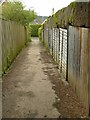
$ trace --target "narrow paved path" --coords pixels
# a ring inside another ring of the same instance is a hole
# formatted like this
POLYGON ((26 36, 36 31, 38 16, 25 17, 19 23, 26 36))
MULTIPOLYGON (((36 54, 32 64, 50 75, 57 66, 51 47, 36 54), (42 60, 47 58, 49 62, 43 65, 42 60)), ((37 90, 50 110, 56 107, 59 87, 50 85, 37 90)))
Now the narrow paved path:
POLYGON ((53 61, 51 57, 45 50, 39 41, 38 38, 33 38, 32 42, 25 48, 23 49, 14 62, 8 72, 8 74, 4 76, 3 81, 3 118, 49 118, 68 117, 82 117, 86 115, 85 109, 83 108, 76 95, 68 84, 61 81, 61 79, 57 66, 53 61))

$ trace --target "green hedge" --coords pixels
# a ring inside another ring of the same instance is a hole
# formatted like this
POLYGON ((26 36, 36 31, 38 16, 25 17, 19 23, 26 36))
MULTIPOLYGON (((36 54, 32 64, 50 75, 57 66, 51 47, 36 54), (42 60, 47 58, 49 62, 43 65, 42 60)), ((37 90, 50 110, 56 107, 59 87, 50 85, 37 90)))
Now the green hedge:
POLYGON ((39 40, 42 40, 42 25, 38 30, 38 34, 39 40))
POLYGON ((30 25, 31 29, 31 36, 34 37, 38 37, 38 29, 42 26, 39 24, 32 24, 34 25, 30 25))
POLYGON ((26 27, 27 31, 27 41, 30 42, 31 42, 31 26, 30 25, 26 27))

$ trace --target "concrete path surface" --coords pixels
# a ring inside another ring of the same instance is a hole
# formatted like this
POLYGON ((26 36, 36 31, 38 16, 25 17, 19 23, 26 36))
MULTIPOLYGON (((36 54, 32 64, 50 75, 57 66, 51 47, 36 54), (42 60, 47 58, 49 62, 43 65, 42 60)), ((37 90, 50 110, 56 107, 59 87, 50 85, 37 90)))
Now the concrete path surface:
POLYGON ((61 79, 57 66, 53 61, 51 57, 46 51, 45 49, 39 41, 38 38, 32 38, 32 41, 27 47, 22 50, 13 63, 10 69, 7 74, 3 78, 3 86, 2 84, 3 90, 3 118, 50 118, 69 117, 85 117, 86 113, 85 108, 83 108, 75 93, 73 91, 69 84, 65 84, 61 79))

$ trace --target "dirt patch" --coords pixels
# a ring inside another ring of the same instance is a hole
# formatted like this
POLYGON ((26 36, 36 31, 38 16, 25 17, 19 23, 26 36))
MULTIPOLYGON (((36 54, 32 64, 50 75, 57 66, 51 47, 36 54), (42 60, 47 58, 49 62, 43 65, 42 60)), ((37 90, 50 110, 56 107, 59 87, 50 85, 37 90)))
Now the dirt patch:
POLYGON ((83 106, 81 102, 79 100, 76 94, 73 90, 69 83, 67 82, 64 81, 66 80, 62 80, 62 77, 58 68, 57 63, 56 65, 50 54, 47 54, 47 51, 43 50, 45 51, 41 52, 41 55, 42 61, 45 65, 46 63, 46 67, 43 68, 43 70, 45 73, 46 74, 49 76, 49 80, 51 81, 53 85, 52 87, 55 91, 55 94, 59 97, 57 98, 56 99, 56 103, 55 101, 54 105, 58 110, 61 114, 61 116, 59 117, 66 118, 86 118, 87 115, 86 110, 83 106))

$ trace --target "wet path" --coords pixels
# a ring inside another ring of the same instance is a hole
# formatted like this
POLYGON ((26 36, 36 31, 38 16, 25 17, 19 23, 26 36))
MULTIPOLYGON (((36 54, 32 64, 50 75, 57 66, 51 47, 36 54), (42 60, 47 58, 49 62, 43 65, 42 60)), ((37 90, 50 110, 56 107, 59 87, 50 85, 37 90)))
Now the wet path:
POLYGON ((22 51, 16 59, 14 63, 12 64, 11 68, 8 73, 3 79, 3 118, 45 118, 43 117, 52 118, 64 117, 77 116, 75 117, 81 116, 85 116, 85 112, 81 105, 78 103, 76 95, 74 95, 73 92, 69 94, 73 94, 73 97, 74 98, 69 98, 69 96, 68 92, 69 92, 72 90, 67 88, 68 85, 61 83, 57 83, 60 79, 59 73, 56 65, 52 63, 52 59, 48 57, 47 53, 46 52, 42 46, 41 46, 39 41, 37 38, 33 38, 33 41, 24 49, 22 51), (59 93, 61 89, 61 93, 58 94, 58 91, 59 93), (61 88, 60 86, 57 85, 61 85, 61 88), (65 88, 66 90, 66 91, 64 90, 65 88), (61 94, 61 96, 58 95, 61 94), (66 97, 66 98, 64 97, 65 95, 66 97))

